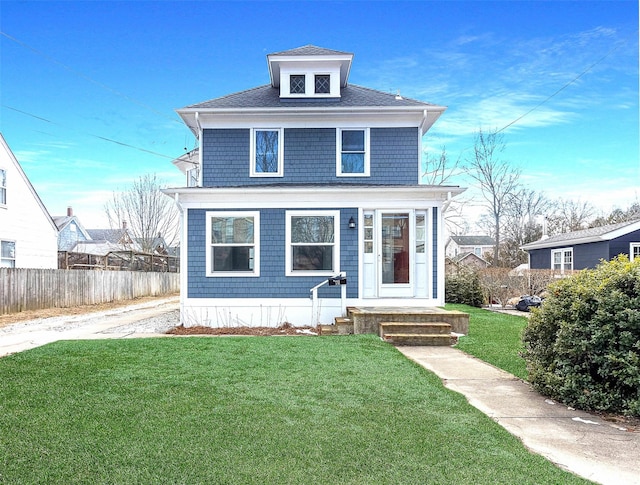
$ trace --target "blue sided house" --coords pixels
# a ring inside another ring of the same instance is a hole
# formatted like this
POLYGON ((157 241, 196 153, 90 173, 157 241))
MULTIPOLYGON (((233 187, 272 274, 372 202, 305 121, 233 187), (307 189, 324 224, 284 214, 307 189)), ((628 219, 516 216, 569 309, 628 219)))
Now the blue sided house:
POLYGON ((181 108, 178 113, 200 142, 198 148, 173 162, 187 175, 187 187, 163 190, 180 206, 182 217, 181 252, 182 275, 181 318, 184 326, 278 326, 286 322, 297 326, 331 322, 350 308, 429 308, 444 305, 444 245, 443 210, 451 198, 464 190, 457 186, 421 185, 422 138, 446 108, 348 83, 354 54, 309 46, 267 55, 269 84, 181 108))

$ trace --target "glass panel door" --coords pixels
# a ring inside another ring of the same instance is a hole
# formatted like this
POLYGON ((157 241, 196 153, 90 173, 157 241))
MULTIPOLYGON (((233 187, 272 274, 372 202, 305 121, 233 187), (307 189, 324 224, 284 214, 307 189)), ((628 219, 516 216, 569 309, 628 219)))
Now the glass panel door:
POLYGON ((383 285, 410 284, 410 218, 408 213, 382 213, 381 222, 382 276, 381 281, 383 285))

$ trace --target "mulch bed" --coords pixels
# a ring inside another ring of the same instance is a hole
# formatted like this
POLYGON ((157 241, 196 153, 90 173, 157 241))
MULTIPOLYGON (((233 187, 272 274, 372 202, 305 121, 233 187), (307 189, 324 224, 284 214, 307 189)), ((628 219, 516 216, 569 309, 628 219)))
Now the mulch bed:
POLYGON ((240 327, 221 327, 215 328, 203 326, 184 327, 183 324, 167 331, 167 334, 176 335, 229 335, 252 336, 270 336, 293 335, 305 335, 310 336, 312 331, 316 335, 319 333, 315 327, 296 327, 289 325, 284 325, 277 327, 250 327, 246 326, 240 327))

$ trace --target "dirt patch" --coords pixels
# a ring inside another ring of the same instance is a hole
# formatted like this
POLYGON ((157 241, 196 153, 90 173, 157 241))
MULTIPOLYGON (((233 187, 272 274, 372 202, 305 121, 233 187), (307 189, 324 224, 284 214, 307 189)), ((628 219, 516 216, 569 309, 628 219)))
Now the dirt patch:
POLYGON ((176 335, 230 335, 253 336, 268 336, 291 335, 318 335, 319 333, 316 327, 295 327, 287 324, 277 327, 250 327, 246 326, 238 327, 224 327, 216 328, 201 326, 185 327, 181 325, 167 331, 167 334, 176 335))
POLYGON ((79 315, 104 311, 148 302, 178 296, 178 294, 168 294, 170 295, 144 297, 133 299, 123 300, 99 304, 78 306, 65 308, 54 308, 38 310, 32 310, 15 313, 0 315, 0 328, 7 325, 24 321, 55 317, 79 315))

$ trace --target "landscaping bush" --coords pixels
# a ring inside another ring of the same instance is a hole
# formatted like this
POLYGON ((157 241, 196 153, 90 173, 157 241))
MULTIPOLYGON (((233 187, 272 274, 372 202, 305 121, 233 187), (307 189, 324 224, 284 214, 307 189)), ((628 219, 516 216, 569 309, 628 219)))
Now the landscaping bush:
POLYGON ((445 302, 450 303, 466 304, 470 306, 481 307, 483 302, 483 294, 479 277, 477 271, 470 269, 461 269, 458 273, 445 275, 445 302))
POLYGON ((523 335, 529 380, 538 391, 568 405, 584 409, 640 416, 640 259, 630 263, 627 257, 621 256, 609 262, 602 262, 596 269, 583 271, 549 286, 548 296, 540 309, 535 308, 523 335))

